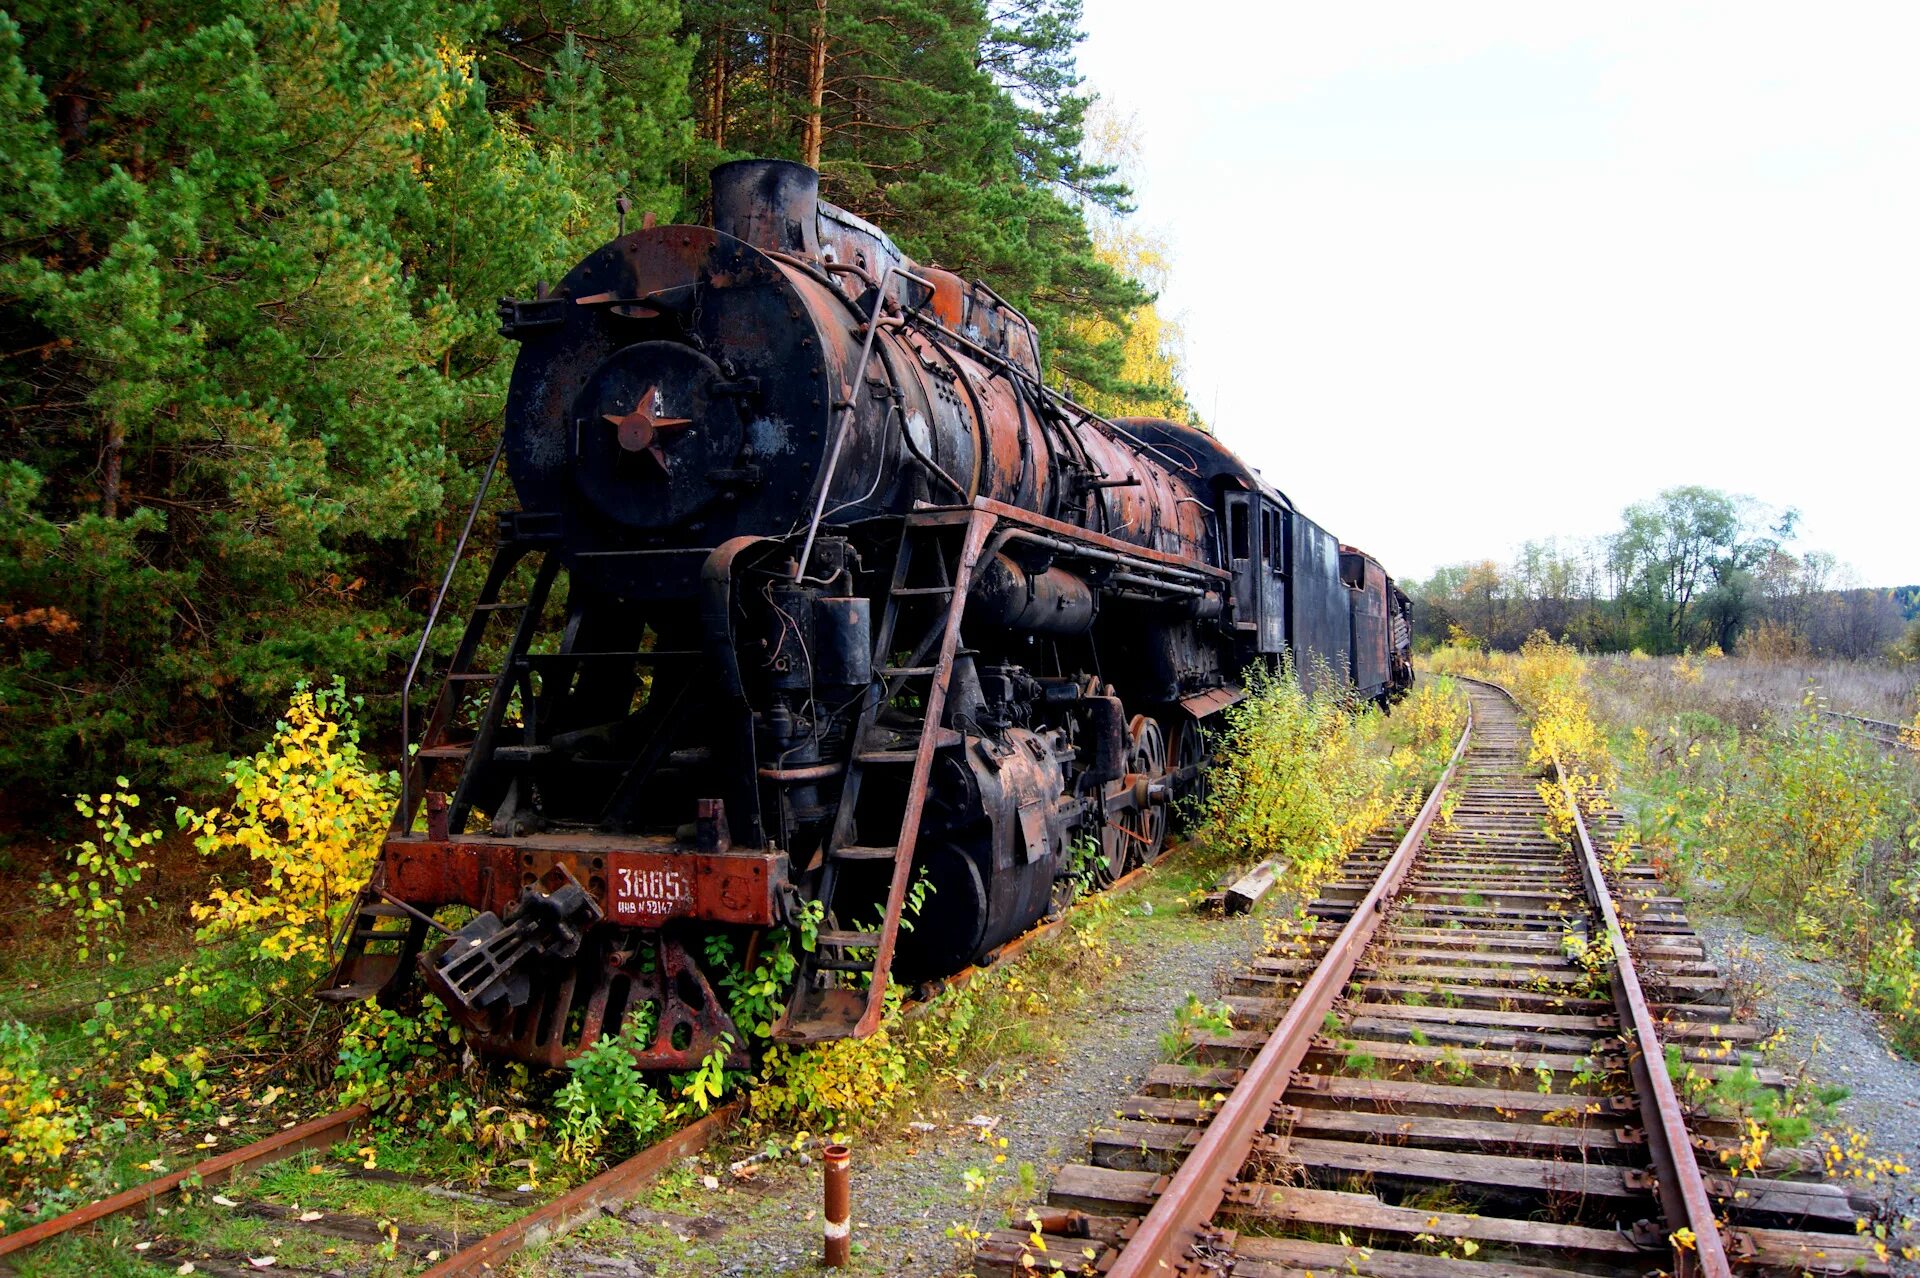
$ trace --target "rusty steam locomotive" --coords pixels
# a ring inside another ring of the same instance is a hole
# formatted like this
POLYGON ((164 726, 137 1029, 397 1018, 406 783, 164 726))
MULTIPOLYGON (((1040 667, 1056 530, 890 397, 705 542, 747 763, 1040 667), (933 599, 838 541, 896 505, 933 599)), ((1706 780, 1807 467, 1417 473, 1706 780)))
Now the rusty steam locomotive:
POLYGON ((501 304, 503 333, 519 342, 501 449, 521 507, 500 520, 494 557, 403 783, 401 805, 322 998, 402 997, 417 979, 447 1003, 481 1051, 556 1066, 651 1002, 651 1041, 635 1054, 643 1069, 686 1068, 740 1038, 703 964, 703 937, 724 930, 750 947, 761 930, 806 921, 818 930, 775 1038, 794 1043, 866 1033, 879 1022, 886 979, 935 979, 984 958, 1053 909, 1073 874, 1109 880, 1162 852, 1172 803, 1199 782, 1209 721, 1241 696, 1240 672, 1288 651, 1383 701, 1410 685, 1408 602, 1373 559, 1338 542, 1209 435, 1167 420, 1102 420, 1045 387, 1034 327, 984 284, 907 260, 881 230, 819 199, 814 171, 785 161, 740 161, 714 171, 711 226, 644 226, 597 249, 551 291, 501 304), (910 930, 900 926, 910 892, 926 902, 910 930))

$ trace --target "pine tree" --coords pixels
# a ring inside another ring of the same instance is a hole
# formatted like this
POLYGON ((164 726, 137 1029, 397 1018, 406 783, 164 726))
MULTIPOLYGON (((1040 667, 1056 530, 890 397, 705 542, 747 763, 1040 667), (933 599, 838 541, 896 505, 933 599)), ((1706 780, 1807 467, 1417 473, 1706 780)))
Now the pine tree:
MULTIPOLYGON (((1124 341, 1090 336, 1069 321, 1103 317, 1119 323, 1146 298, 1139 286, 1096 255, 1081 204, 1124 209, 1127 190, 1084 156, 1085 97, 1073 65, 1073 49, 1079 40, 1079 0, 1001 0, 991 9, 979 0, 688 0, 686 29, 702 41, 695 73, 698 130, 707 161, 765 154, 818 163, 824 196, 879 224, 912 256, 987 281, 1040 326, 1054 376, 1097 387, 1118 386, 1124 341)), ((690 194, 704 186, 704 170, 692 174, 690 194)))
POLYGON ((554 274, 613 231, 612 194, 624 189, 661 214, 674 214, 686 136, 688 47, 672 0, 612 0, 574 6, 568 31, 535 33, 515 7, 383 0, 179 0, 164 6, 109 0, 28 0, 0 27, 0 438, 0 608, 7 661, 0 669, 0 770, 61 785, 110 767, 185 786, 209 777, 222 751, 268 719, 294 682, 332 672, 378 687, 404 651, 478 464, 492 449, 510 353, 491 322, 497 297, 554 274))

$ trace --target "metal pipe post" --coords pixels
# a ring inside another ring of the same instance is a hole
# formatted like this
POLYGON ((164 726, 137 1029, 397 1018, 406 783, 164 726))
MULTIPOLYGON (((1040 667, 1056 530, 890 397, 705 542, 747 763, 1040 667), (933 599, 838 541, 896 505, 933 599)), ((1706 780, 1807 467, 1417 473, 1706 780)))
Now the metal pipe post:
POLYGON ((848 1264, 850 1251, 850 1150, 845 1144, 830 1144, 823 1149, 825 1214, 824 1227, 824 1264, 830 1268, 842 1268, 848 1264))

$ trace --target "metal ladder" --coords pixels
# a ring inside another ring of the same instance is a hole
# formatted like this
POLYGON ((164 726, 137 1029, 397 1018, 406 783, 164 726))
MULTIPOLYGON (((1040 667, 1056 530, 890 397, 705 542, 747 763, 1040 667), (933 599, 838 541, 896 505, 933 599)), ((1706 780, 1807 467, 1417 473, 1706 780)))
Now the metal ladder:
MULTIPOLYGON (((499 545, 423 733, 420 747, 405 764, 403 794, 390 831, 396 835, 409 832, 436 773, 449 766, 460 768, 462 795, 491 755, 498 724, 511 697, 516 659, 530 644, 560 561, 537 544, 510 540, 499 545), (499 672, 475 670, 475 662, 495 618, 515 618, 515 629, 506 660, 499 672), (471 739, 455 741, 450 734, 466 689, 491 684, 493 693, 471 739), (541 556, 530 592, 523 600, 502 600, 501 594, 516 568, 530 554, 541 556)), ((413 911, 390 902, 382 892, 381 871, 377 866, 374 879, 362 888, 340 934, 340 954, 327 981, 315 994, 324 1001, 347 1002, 398 991, 412 976, 412 966, 425 939, 428 924, 413 911)), ((464 822, 463 800, 458 797, 445 810, 451 824, 464 822)))
POLYGON ((798 1043, 872 1033, 880 1021, 935 751, 960 744, 961 734, 942 725, 948 682, 960 638, 960 623, 972 577, 995 518, 983 511, 943 509, 912 513, 905 518, 887 602, 875 641, 873 683, 853 736, 854 746, 832 831, 824 847, 817 900, 825 904, 813 951, 802 951, 793 996, 773 1033, 776 1041, 798 1043), (877 931, 857 930, 841 914, 855 906, 837 899, 848 867, 888 865, 892 872, 877 931), (933 604, 936 616, 900 666, 890 664, 902 609, 922 603, 933 604), (904 803, 893 793, 870 797, 862 783, 871 772, 910 768, 904 803), (918 722, 881 724, 883 713, 903 714, 902 694, 912 698, 905 712, 918 722), (864 832, 895 831, 891 843, 858 841, 864 832), (915 569, 925 557, 932 580, 915 584, 915 569))
MULTIPOLYGON (((516 688, 526 680, 517 662, 533 640, 560 564, 559 557, 536 545, 508 542, 498 548, 444 680, 417 750, 410 762, 410 804, 417 805, 434 773, 448 764, 459 770, 460 781, 449 811, 455 833, 462 827, 472 785, 493 754, 500 722, 516 688), (515 623, 508 653, 499 670, 476 669, 477 656, 496 618, 515 623), (470 739, 456 739, 450 734, 462 703, 471 690, 489 688, 489 698, 470 739), (501 599, 501 593, 517 566, 529 555, 539 556, 532 586, 524 599, 501 599)), ((398 828, 410 828, 416 807, 397 818, 398 828)), ((530 688, 524 688, 522 697, 530 701, 530 688)))

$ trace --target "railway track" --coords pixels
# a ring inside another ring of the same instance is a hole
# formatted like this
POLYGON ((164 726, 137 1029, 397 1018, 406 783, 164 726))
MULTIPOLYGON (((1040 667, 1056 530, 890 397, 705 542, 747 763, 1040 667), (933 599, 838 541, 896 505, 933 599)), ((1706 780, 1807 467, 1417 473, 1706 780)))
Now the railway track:
MULTIPOLYGON (((1726 981, 1648 866, 1626 863, 1605 874, 1594 836, 1610 846, 1617 818, 1565 840, 1550 833, 1517 708, 1492 685, 1471 685, 1472 717, 1451 766, 1404 837, 1377 836, 1357 850, 1311 906, 1319 924, 1306 940, 1275 948, 1241 974, 1229 999, 1233 1029, 1190 1035, 1190 1058, 1160 1065, 1092 1138, 1089 1161, 1061 1168, 1032 1227, 994 1233, 975 1256, 981 1277, 1057 1268, 1131 1278, 1151 1274, 1473 1276, 1477 1278, 1548 1278, 1552 1275, 1888 1272, 1855 1223, 1869 1206, 1815 1176, 1820 1160, 1795 1150, 1767 1150, 1755 1172, 1730 1177, 1720 1157, 1743 1137, 1738 1121, 1683 1103, 1665 1066, 1669 1053, 1705 1079, 1730 1076, 1758 1033, 1733 1019, 1726 981)), ((1781 1087, 1777 1073, 1754 1069, 1759 1086, 1781 1087)))
POLYGON ((1824 717, 1849 724, 1882 746, 1890 748, 1900 747, 1903 743, 1903 734, 1908 730, 1905 725, 1822 708, 1818 711, 1824 717))

